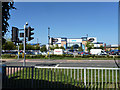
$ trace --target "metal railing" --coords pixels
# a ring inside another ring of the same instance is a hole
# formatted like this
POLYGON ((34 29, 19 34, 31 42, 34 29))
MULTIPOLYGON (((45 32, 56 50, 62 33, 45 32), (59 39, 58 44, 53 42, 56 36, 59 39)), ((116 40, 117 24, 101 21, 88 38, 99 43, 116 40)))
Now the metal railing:
POLYGON ((3 66, 3 88, 82 88, 86 89, 95 88, 101 88, 99 89, 108 88, 119 89, 120 87, 120 69, 118 68, 101 68, 83 67, 45 67, 21 66, 3 66))

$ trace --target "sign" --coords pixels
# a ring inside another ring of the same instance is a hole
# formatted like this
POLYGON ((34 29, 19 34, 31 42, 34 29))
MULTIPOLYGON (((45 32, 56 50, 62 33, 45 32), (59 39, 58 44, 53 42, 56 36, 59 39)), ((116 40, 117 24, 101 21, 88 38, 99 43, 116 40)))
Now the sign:
POLYGON ((82 39, 67 39, 67 42, 70 43, 77 43, 75 42, 79 43, 82 43, 82 39))
POLYGON ((76 42, 76 40, 71 40, 74 42, 76 42))
POLYGON ((63 50, 61 49, 54 49, 54 54, 58 55, 62 55, 63 54, 63 50))

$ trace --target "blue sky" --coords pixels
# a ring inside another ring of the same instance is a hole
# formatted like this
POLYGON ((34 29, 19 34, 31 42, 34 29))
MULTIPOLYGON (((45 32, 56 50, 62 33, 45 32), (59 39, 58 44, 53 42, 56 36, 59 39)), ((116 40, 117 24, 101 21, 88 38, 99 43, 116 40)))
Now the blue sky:
MULTIPOLYGON (((97 39, 98 41, 106 43, 107 45, 110 44, 117 44, 118 42, 118 2, 77 2, 75 3, 71 2, 67 3, 63 2, 59 3, 51 2, 15 2, 15 6, 17 9, 18 10, 13 10, 9 13, 11 13, 11 18, 9 21, 10 26, 9 29, 11 31, 12 26, 15 26, 19 28, 23 28, 26 21, 28 22, 31 27, 34 27, 34 40, 33 40, 28 43, 36 43, 38 37, 39 42, 43 44, 46 44, 48 40, 47 39, 48 31, 48 27, 50 27, 50 36, 54 37, 58 37, 77 38, 81 38, 82 36, 86 36, 87 33, 89 37, 97 37, 97 39)), ((10 31, 9 38, 11 33, 10 31)))

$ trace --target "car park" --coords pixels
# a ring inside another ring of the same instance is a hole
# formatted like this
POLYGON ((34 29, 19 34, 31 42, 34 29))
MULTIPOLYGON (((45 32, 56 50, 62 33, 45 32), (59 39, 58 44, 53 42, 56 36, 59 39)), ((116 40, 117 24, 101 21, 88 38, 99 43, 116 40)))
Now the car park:
POLYGON ((47 53, 45 52, 40 53, 43 55, 47 55, 47 53))
POLYGON ((110 55, 120 55, 120 51, 118 50, 112 50, 107 53, 110 55))

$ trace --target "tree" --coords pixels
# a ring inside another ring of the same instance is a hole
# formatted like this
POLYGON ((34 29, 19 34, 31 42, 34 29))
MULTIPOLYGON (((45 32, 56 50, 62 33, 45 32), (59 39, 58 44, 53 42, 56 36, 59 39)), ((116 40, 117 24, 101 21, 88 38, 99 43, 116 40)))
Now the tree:
POLYGON ((66 49, 62 46, 58 48, 62 49, 64 50, 66 49))
POLYGON ((72 45, 71 48, 72 51, 74 49, 72 45))
POLYGON ((83 51, 82 47, 80 46, 78 49, 78 51, 83 51))
POLYGON ((35 45, 35 50, 40 50, 40 46, 39 45, 35 45))
POLYGON ((59 48, 58 44, 56 44, 54 49, 59 49, 59 48))
POLYGON ((26 45, 26 50, 35 50, 35 47, 33 45, 27 44, 26 45))
POLYGON ((87 50, 88 51, 90 52, 91 51, 89 50, 94 48, 94 44, 92 42, 88 41, 87 42, 86 44, 87 50))
POLYGON ((120 50, 120 44, 118 47, 118 50, 120 50))
POLYGON ((20 44, 19 47, 20 50, 23 50, 23 44, 20 44))
POLYGON ((43 45, 40 49, 41 52, 47 52, 47 50, 46 45, 43 45))
POLYGON ((8 33, 8 28, 9 26, 8 21, 10 18, 10 10, 13 9, 17 9, 13 6, 14 4, 14 2, 2 2, 2 44, 4 44, 6 40, 5 40, 4 36, 6 33, 7 31, 8 33))
POLYGON ((6 43, 4 43, 2 49, 5 50, 15 50, 16 48, 16 47, 13 42, 9 41, 6 41, 6 43))
POLYGON ((55 50, 53 49, 55 48, 53 44, 51 47, 50 45, 50 50, 55 50))
POLYGON ((101 44, 100 49, 102 49, 103 51, 104 48, 101 44))

